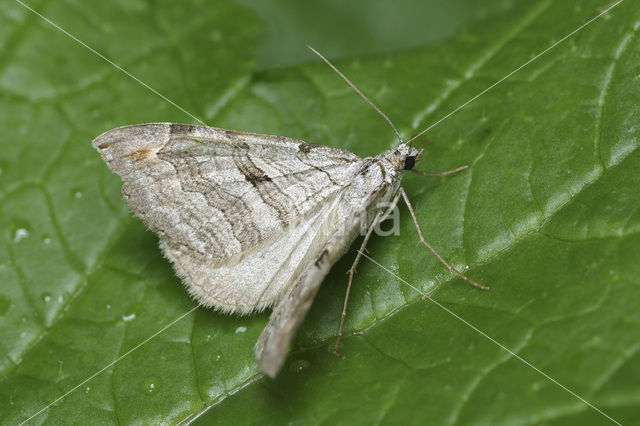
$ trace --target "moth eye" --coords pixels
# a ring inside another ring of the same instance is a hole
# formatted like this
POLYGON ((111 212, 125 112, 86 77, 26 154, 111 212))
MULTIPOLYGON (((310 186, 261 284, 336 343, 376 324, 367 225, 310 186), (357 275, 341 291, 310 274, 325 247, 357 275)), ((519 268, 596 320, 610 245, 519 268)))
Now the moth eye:
POLYGON ((405 170, 409 170, 413 168, 415 164, 415 157, 413 156, 407 156, 404 161, 404 164, 403 169, 405 170))

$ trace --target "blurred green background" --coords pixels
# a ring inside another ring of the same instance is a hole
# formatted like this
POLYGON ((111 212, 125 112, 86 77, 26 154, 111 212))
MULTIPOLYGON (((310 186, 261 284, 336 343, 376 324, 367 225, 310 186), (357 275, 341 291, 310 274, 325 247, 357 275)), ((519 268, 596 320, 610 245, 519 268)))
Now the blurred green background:
POLYGON ((509 2, 498 0, 481 1, 455 0, 446 2, 403 0, 391 2, 377 0, 373 1, 359 0, 346 2, 337 0, 301 2, 293 0, 285 1, 269 1, 239 0, 238 2, 254 10, 264 22, 264 28, 256 45, 260 68, 290 65, 310 60, 309 53, 303 49, 305 43, 314 46, 326 56, 336 59, 383 53, 416 47, 453 36, 469 23, 487 17, 500 8, 509 7, 509 2))

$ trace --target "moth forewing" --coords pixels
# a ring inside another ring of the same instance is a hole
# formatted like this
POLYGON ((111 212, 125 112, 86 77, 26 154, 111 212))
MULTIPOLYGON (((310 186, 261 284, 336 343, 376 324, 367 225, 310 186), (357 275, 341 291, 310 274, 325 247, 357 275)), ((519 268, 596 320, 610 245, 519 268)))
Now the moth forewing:
POLYGON ((325 147, 316 147, 307 143, 286 138, 251 134, 197 126, 158 123, 119 128, 101 135, 93 142, 111 169, 120 175, 124 181, 122 192, 131 209, 150 228, 158 233, 166 256, 170 259, 189 290, 202 304, 227 312, 246 313, 273 305, 294 280, 295 266, 279 268, 272 265, 291 265, 290 254, 296 249, 293 257, 308 250, 304 245, 304 226, 323 204, 332 199, 349 183, 360 158, 347 151, 325 147))

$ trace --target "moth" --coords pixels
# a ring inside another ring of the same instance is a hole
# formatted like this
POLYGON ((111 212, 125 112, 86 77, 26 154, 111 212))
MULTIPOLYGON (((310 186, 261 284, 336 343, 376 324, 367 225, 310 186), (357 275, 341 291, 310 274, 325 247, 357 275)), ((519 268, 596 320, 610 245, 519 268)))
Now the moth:
MULTIPOLYGON (((410 207, 408 199, 400 186, 403 170, 411 170, 420 161, 423 151, 403 143, 377 156, 362 158, 348 150, 315 144, 284 137, 241 132, 197 125, 166 123, 151 123, 116 128, 97 137, 93 143, 110 169, 123 179, 122 195, 135 215, 159 235, 160 247, 191 294, 200 304, 228 313, 246 314, 274 307, 269 321, 254 347, 258 366, 268 375, 274 378, 282 366, 289 346, 311 305, 320 285, 332 266, 347 250, 363 226, 367 228, 362 247, 366 244, 375 225, 381 221, 402 196, 410 207)), ((462 276, 427 244, 418 226, 420 238, 451 270, 462 276)), ((347 296, 360 255, 360 251, 350 272, 347 296)), ((339 334, 340 339, 344 320, 344 311, 339 334)))

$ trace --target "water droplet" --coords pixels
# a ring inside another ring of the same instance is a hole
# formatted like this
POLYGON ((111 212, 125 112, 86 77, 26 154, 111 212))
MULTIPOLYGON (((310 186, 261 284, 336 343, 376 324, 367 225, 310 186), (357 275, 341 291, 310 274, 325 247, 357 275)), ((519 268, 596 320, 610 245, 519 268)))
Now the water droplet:
POLYGON ((247 328, 243 326, 238 327, 235 331, 235 334, 243 333, 247 331, 247 328))
POLYGON ((79 199, 83 197, 83 193, 82 193, 81 189, 76 187, 71 190, 72 197, 79 199))
POLYGON ((14 234, 13 241, 17 243, 26 238, 29 237, 29 232, 27 229, 23 228, 19 228, 15 230, 14 234))
POLYGON ((123 315, 122 318, 125 322, 128 322, 134 320, 136 317, 135 313, 130 315, 123 315))
POLYGON ((92 389, 90 387, 86 387, 85 392, 86 393, 90 393, 88 392, 92 389))
POLYGON ((149 377, 144 380, 142 387, 145 393, 152 393, 158 390, 158 379, 154 377, 149 377))
POLYGON ((111 309, 111 305, 109 304, 107 304, 106 307, 107 310, 110 310, 111 309))
POLYGON ((51 300, 51 295, 49 293, 45 293, 42 295, 42 299, 45 303, 49 303, 51 300))
POLYGON ((62 304, 64 300, 64 297, 61 295, 59 295, 57 299, 58 303, 62 304))
POLYGON ((43 236, 43 243, 47 245, 51 243, 52 240, 51 239, 48 235, 44 235, 46 236, 43 236))
POLYGON ((10 220, 7 228, 9 233, 10 238, 16 243, 28 237, 32 229, 28 221, 14 218, 10 220))
POLYGON ((221 359, 221 355, 217 355, 215 359, 217 361, 219 361, 221 359))
POLYGON ((308 368, 311 364, 309 361, 305 360, 296 360, 291 363, 289 367, 289 371, 295 373, 301 373, 308 368))

